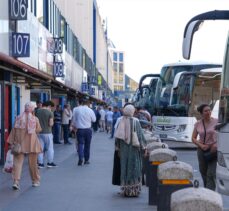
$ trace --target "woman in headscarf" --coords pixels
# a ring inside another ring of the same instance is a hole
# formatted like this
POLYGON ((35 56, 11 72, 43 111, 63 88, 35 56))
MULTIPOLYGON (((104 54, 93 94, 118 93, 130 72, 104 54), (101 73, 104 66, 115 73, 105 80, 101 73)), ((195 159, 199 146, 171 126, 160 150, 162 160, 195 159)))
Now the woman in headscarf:
POLYGON ((142 149, 144 149, 146 144, 142 130, 138 119, 133 117, 134 113, 135 113, 135 109, 133 105, 126 105, 123 110, 123 115, 118 123, 117 127, 115 131, 115 146, 118 153, 120 157, 120 170, 121 168, 120 177, 121 193, 125 196, 131 197, 139 195, 141 191, 142 171, 142 149), (136 135, 138 136, 134 136, 134 132, 136 135))
POLYGON ((14 126, 11 132, 7 141, 10 145, 16 144, 20 144, 20 153, 14 154, 12 175, 13 179, 13 184, 12 188, 15 190, 20 190, 19 183, 25 154, 28 155, 30 175, 32 180, 32 187, 36 187, 40 185, 40 178, 39 171, 37 165, 37 159, 38 153, 42 152, 41 146, 37 136, 37 133, 41 131, 41 127, 38 118, 33 115, 34 105, 30 102, 25 104, 25 108, 23 113, 16 118, 14 126))

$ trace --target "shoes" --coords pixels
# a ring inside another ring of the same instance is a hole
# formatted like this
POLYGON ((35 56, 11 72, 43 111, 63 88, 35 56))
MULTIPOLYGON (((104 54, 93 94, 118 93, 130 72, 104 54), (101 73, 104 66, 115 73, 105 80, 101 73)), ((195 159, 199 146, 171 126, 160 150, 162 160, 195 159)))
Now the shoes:
POLYGON ((60 142, 54 142, 54 144, 63 144, 60 142))
POLYGON ((40 186, 40 182, 33 182, 32 185, 32 187, 39 187, 40 186))
POLYGON ((83 161, 81 160, 78 161, 78 166, 82 166, 83 161))
POLYGON ((84 164, 90 164, 90 162, 89 161, 85 161, 84 164))
POLYGON ((42 164, 38 163, 38 168, 41 169, 45 167, 44 164, 42 164))
POLYGON ((50 168, 57 167, 57 165, 56 164, 52 162, 53 163, 47 163, 47 167, 50 168))
POLYGON ((64 144, 72 145, 72 143, 70 142, 65 142, 64 144))
POLYGON ((19 184, 15 183, 12 185, 13 190, 20 190, 19 184))

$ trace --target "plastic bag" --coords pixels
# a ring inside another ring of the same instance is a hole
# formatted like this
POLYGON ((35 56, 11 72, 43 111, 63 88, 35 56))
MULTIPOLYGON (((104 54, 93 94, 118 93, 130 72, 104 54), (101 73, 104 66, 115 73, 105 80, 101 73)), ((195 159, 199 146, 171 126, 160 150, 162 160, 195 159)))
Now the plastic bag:
POLYGON ((13 156, 11 152, 11 150, 8 150, 6 157, 6 160, 4 166, 3 171, 7 173, 11 173, 13 168, 13 156))

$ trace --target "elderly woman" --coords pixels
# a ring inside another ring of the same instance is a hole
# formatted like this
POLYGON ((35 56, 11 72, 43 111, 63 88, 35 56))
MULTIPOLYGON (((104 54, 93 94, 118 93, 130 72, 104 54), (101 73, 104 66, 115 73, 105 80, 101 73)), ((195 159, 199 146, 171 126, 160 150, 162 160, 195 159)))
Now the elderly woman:
POLYGON ((127 105, 123 110, 123 117, 121 117, 119 122, 115 131, 115 145, 117 150, 120 157, 120 167, 121 171, 120 176, 120 182, 122 194, 129 197, 135 196, 139 195, 141 190, 142 172, 142 148, 145 148, 146 143, 142 131, 140 124, 137 118, 134 118, 135 109, 133 105, 127 105))
POLYGON ((203 104, 198 107, 198 111, 201 115, 201 119, 195 123, 193 132, 192 136, 192 140, 195 145, 197 145, 197 154, 199 163, 199 167, 202 178, 204 183, 204 187, 208 188, 215 191, 216 185, 215 181, 216 177, 216 173, 217 155, 216 134, 215 127, 217 124, 217 119, 211 117, 211 109, 208 104, 203 104))
POLYGON ((8 139, 8 143, 12 145, 15 144, 19 144, 20 148, 20 152, 14 155, 13 166, 13 170, 12 174, 13 178, 13 184, 12 188, 15 190, 19 190, 19 183, 21 175, 22 168, 25 154, 28 155, 30 175, 32 180, 32 187, 36 187, 40 185, 40 178, 39 171, 37 165, 37 159, 38 153, 42 152, 41 146, 37 136, 37 133, 41 131, 41 126, 40 126, 38 118, 33 115, 34 105, 30 102, 25 104, 25 109, 23 113, 16 118, 14 126, 10 134, 8 139))

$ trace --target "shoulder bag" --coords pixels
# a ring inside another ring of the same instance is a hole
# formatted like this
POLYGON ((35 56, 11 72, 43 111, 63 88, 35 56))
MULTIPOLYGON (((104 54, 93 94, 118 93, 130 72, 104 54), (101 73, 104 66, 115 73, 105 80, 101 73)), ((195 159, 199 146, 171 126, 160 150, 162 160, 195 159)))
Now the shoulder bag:
POLYGON ((21 145, 18 143, 13 143, 11 146, 11 152, 13 155, 17 155, 21 153, 21 145))
POLYGON ((136 128, 136 121, 137 120, 133 119, 133 126, 132 130, 133 128, 132 133, 132 145, 135 147, 140 147, 140 145, 137 133, 136 128))
MULTIPOLYGON (((205 151, 203 151, 203 155, 204 159, 206 162, 210 162, 217 159, 217 151, 215 152, 211 152, 211 148, 205 151)), ((203 125, 204 129, 204 133, 205 131, 204 136, 204 143, 205 145, 206 134, 206 130, 204 122, 204 120, 202 120, 203 125)))

